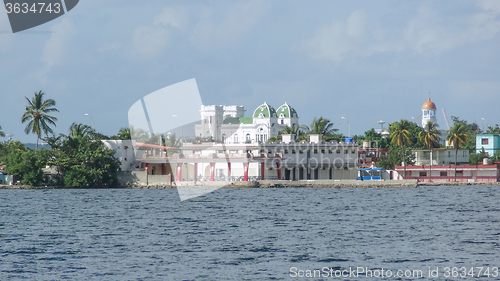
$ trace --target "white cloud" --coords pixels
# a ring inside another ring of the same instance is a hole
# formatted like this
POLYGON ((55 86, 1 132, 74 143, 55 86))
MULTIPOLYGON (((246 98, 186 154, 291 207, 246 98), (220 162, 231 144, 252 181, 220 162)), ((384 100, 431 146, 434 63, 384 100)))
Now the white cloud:
POLYGON ((444 12, 425 4, 419 8, 415 16, 411 18, 402 26, 382 26, 381 22, 369 17, 362 11, 355 11, 345 20, 335 20, 330 24, 320 26, 313 37, 302 42, 301 47, 308 52, 313 59, 333 61, 337 63, 349 57, 365 57, 384 52, 400 52, 408 50, 420 54, 438 54, 462 45, 490 39, 500 33, 500 1, 494 1, 478 0, 477 5, 482 9, 468 16, 458 15, 448 15, 444 12))
POLYGON ((195 45, 204 47, 211 46, 215 47, 233 45, 256 25, 268 10, 268 5, 265 1, 259 0, 251 0, 253 1, 241 2, 237 2, 230 7, 224 18, 220 21, 214 20, 215 17, 210 9, 206 9, 202 14, 200 21, 196 25, 191 35, 191 40, 195 45))
POLYGON ((317 29, 314 37, 303 44, 303 48, 307 49, 311 52, 311 56, 315 59, 323 59, 338 62, 345 58, 350 53, 361 47, 365 39, 366 27, 365 28, 366 20, 365 12, 359 11, 355 11, 344 21, 335 20, 331 24, 323 26, 317 29))
POLYGON ((163 27, 155 26, 140 26, 135 29, 133 33, 133 47, 136 53, 146 58, 150 58, 154 57, 158 55, 164 50, 168 43, 169 33, 167 29, 163 27))
POLYGON ((157 25, 170 26, 176 28, 182 29, 187 23, 188 20, 186 11, 182 9, 177 9, 170 7, 165 7, 160 14, 156 15, 152 24, 157 25))
POLYGON ((187 23, 187 18, 185 10, 172 8, 173 7, 165 7, 159 14, 155 16, 151 25, 143 25, 135 28, 133 32, 132 45, 134 52, 144 58, 150 59, 159 55, 164 51, 168 44, 173 30, 183 28, 187 23))
POLYGON ((59 22, 53 25, 51 29, 52 33, 51 36, 46 43, 43 52, 42 60, 48 67, 53 66, 59 64, 64 61, 65 56, 67 52, 70 47, 71 39, 74 35, 74 30, 72 21, 67 17, 65 17, 59 22))

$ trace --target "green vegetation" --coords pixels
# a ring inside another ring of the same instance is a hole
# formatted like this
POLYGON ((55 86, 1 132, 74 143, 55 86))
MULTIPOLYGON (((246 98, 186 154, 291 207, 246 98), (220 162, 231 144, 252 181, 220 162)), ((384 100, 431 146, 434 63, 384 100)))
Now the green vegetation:
POLYGON ((469 136, 468 135, 466 131, 466 126, 462 124, 458 123, 454 123, 452 127, 449 131, 447 138, 448 143, 452 144, 455 149, 455 166, 454 181, 456 181, 456 169, 458 153, 458 149, 459 149, 461 145, 466 145, 469 136))
POLYGON ((41 137, 42 133, 46 135, 53 132, 49 125, 56 126, 55 121, 57 121, 57 118, 48 114, 48 113, 53 112, 59 112, 55 107, 56 103, 53 99, 43 100, 44 93, 40 90, 37 94, 35 91, 35 96, 31 100, 25 97, 28 102, 28 106, 26 106, 26 111, 23 115, 21 119, 22 123, 28 122, 25 129, 25 134, 33 133, 37 135, 36 148, 38 148, 38 142, 41 137))
POLYGON ((0 137, 5 137, 5 133, 2 131, 2 127, 0 125, 0 137))
MULTIPOLYGON (((406 120, 402 120, 399 122, 394 122, 389 126, 391 143, 396 144, 396 145, 401 147, 402 149, 401 158, 404 164, 405 158, 404 160, 405 152, 405 144, 411 145, 409 144, 413 143, 411 141, 411 135, 409 131, 410 125, 408 121, 406 120)), ((406 162, 404 165, 404 174, 403 178, 406 178, 407 175, 406 170, 406 162)))
POLYGON ((432 149, 435 145, 439 145, 439 141, 441 141, 440 134, 441 136, 441 132, 437 129, 438 125, 433 123, 430 121, 428 121, 424 129, 419 134, 419 140, 422 142, 426 144, 426 145, 429 150, 429 180, 431 180, 432 155, 432 149))
MULTIPOLYGON (((95 132, 90 126, 74 123, 70 126, 68 135, 61 134, 57 136, 53 135, 51 125, 55 126, 56 117, 49 115, 49 113, 59 111, 55 108, 56 102, 51 99, 43 100, 44 93, 40 90, 31 100, 25 97, 28 102, 26 110, 21 119, 22 123, 28 122, 25 129, 26 134, 33 133, 37 135, 37 144, 35 150, 29 149, 18 141, 8 141, 0 144, 0 164, 6 165, 5 172, 14 176, 15 180, 28 185, 54 184, 63 185, 67 187, 95 187, 112 186, 117 184, 117 174, 120 162, 114 157, 115 151, 106 148, 101 141, 110 137, 95 132), (55 176, 55 182, 49 182, 50 178, 45 178, 43 170, 48 165, 59 173, 55 176), (38 150, 38 142, 43 134, 47 137, 43 139, 51 146, 50 150, 44 149, 38 150), (46 136, 51 132, 53 136, 46 136)), ((123 136, 126 132, 118 131, 123 136)), ((4 133, 0 131, 0 137, 4 133)))

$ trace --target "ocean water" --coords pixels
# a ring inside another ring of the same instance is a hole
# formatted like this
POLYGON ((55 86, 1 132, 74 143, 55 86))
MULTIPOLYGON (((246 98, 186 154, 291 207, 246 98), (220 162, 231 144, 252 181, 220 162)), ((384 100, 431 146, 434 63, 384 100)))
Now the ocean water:
POLYGON ((0 190, 0 280, 310 280, 500 280, 498 269, 500 265, 500 187, 466 186, 461 187, 381 188, 356 189, 352 188, 222 189, 194 199, 180 202, 176 189, 158 190, 154 189, 0 190))

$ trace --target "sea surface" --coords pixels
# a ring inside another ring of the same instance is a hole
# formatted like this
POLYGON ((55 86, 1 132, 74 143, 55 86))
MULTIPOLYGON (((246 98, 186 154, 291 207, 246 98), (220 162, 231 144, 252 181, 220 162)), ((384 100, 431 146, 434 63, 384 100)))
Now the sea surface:
POLYGON ((499 280, 500 254, 500 186, 466 186, 459 187, 379 188, 311 188, 261 189, 220 189, 204 196, 181 202, 176 189, 126 189, 0 190, 0 280, 296 280, 499 280), (459 276, 467 271, 466 277, 459 276))

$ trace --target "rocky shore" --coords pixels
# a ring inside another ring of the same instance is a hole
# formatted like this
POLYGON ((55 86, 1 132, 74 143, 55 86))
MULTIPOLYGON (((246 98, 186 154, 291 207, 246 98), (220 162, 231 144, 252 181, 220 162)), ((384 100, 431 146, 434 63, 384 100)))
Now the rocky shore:
MULTIPOLYGON (((195 185, 194 182, 177 182, 173 185, 157 183, 147 185, 143 184, 130 184, 111 188, 128 188, 155 189, 176 188, 177 186, 188 187, 211 187, 234 188, 294 188, 298 187, 313 188, 415 188, 423 186, 495 186, 500 185, 500 182, 435 182, 431 183, 423 182, 417 182, 417 180, 400 180, 380 181, 376 180, 370 181, 346 180, 311 180, 289 181, 267 180, 262 180, 258 181, 250 181, 246 182, 242 181, 230 182, 223 183, 219 182, 197 182, 195 185)), ((18 185, 0 185, 0 189, 69 189, 61 186, 40 186, 18 185)), ((71 188, 74 189, 85 189, 83 188, 71 188)))

